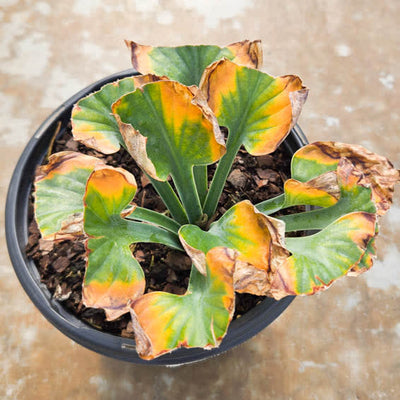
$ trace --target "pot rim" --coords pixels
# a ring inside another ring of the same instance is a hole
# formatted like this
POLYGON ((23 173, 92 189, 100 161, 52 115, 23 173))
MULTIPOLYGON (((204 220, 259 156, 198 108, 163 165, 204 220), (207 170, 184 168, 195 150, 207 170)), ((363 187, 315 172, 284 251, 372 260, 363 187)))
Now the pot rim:
MULTIPOLYGON (((150 361, 142 360, 136 353, 134 339, 125 338, 97 330, 79 319, 61 305, 58 301, 53 299, 46 286, 40 282, 40 277, 33 260, 28 258, 24 252, 28 237, 28 202, 35 169, 42 161, 47 150, 49 138, 54 134, 58 120, 62 123, 61 133, 68 123, 73 105, 81 98, 110 82, 130 76, 139 74, 133 69, 129 69, 107 76, 81 90, 59 106, 40 126, 29 141, 21 155, 16 166, 9 185, 5 210, 5 217, 6 239, 9 255, 16 274, 25 291, 37 308, 49 322, 71 339, 89 349, 113 358, 143 365, 164 365, 175 366, 192 363, 218 355, 240 344, 254 336, 271 323, 286 309, 293 300, 295 296, 288 296, 278 301, 267 298, 240 318, 231 322, 226 335, 218 348, 207 350, 200 348, 193 348, 189 349, 181 348, 150 361)), ((309 142, 300 128, 297 124, 290 133, 284 143, 288 150, 292 153, 309 142)))

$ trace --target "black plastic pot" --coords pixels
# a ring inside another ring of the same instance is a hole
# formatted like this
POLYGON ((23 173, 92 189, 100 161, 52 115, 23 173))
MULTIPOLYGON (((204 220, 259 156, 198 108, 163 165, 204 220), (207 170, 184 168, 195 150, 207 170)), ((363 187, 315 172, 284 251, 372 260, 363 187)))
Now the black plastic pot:
MULTIPOLYGON (((239 319, 232 322, 227 334, 219 348, 207 351, 202 349, 180 349, 151 361, 145 361, 139 358, 135 350, 135 341, 99 331, 78 319, 67 310, 57 301, 53 299, 46 286, 40 282, 39 274, 33 261, 26 256, 25 251, 28 235, 28 202, 35 169, 42 161, 47 151, 50 139, 53 137, 58 121, 61 121, 61 135, 65 129, 70 119, 71 108, 80 98, 98 89, 105 84, 117 79, 137 74, 134 70, 130 69, 107 77, 91 85, 77 93, 54 111, 39 128, 27 145, 18 162, 11 180, 6 203, 6 237, 9 254, 16 273, 25 291, 39 310, 53 325, 70 338, 82 345, 101 354, 122 360, 140 364, 165 365, 178 365, 197 361, 217 355, 230 349, 251 338, 275 320, 288 306, 294 298, 290 296, 278 301, 267 299, 258 305, 239 319)), ((291 153, 308 142, 300 128, 296 125, 284 143, 291 153)))

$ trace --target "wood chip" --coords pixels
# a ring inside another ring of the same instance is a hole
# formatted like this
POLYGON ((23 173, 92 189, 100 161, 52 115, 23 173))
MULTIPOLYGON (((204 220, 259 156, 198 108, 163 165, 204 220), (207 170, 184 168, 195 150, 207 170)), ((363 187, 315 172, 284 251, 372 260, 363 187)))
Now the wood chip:
POLYGON ((135 257, 138 262, 144 262, 145 260, 145 255, 143 251, 141 250, 137 250, 134 254, 135 257))
POLYGON ((174 269, 177 270, 190 270, 191 268, 192 263, 190 257, 189 257, 184 253, 177 251, 170 251, 167 255, 165 262, 169 267, 174 269))
POLYGON ((60 257, 56 259, 53 264, 53 268, 59 273, 64 271, 70 264, 70 260, 66 257, 60 257))
POLYGON ((247 181, 247 179, 245 175, 238 169, 234 169, 229 175, 227 179, 227 181, 237 188, 242 188, 246 185, 247 181))
POLYGON ((265 169, 257 168, 256 171, 258 176, 262 179, 266 179, 274 183, 278 182, 280 179, 280 174, 275 171, 271 169, 265 169))
POLYGON ((54 245, 54 241, 51 240, 39 239, 39 249, 43 252, 41 253, 46 254, 53 250, 54 245))
POLYGON ((262 168, 271 168, 274 164, 274 158, 272 155, 268 154, 269 155, 265 155, 257 157, 257 164, 262 168))

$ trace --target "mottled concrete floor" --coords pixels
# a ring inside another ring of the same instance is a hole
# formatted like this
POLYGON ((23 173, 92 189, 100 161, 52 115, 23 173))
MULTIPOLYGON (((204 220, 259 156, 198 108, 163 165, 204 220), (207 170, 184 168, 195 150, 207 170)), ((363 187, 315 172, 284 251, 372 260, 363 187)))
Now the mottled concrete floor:
MULTIPOLYGON (((0 98, 1 102, 0 159, 0 197, 3 205, 11 173, 24 146, 42 120, 58 105, 81 88, 103 76, 129 67, 129 56, 122 41, 125 37, 145 44, 174 45, 189 43, 226 44, 246 38, 263 40, 264 70, 275 75, 294 73, 300 75, 311 91, 299 123, 310 140, 335 140, 358 143, 387 156, 400 168, 400 97, 400 37, 399 33, 400 3, 395 0, 302 0, 195 1, 183 0, 86 0, 56 1, 0 0, 0 98)), ((300 298, 271 326, 249 342, 218 358, 195 365, 174 369, 139 367, 102 357, 73 343, 49 324, 33 306, 19 284, 8 259, 3 228, 1 232, 0 273, 0 398, 5 399, 255 399, 397 399, 400 391, 400 246, 400 198, 397 192, 393 208, 384 219, 379 241, 378 260, 373 270, 358 279, 346 279, 339 282, 327 292, 312 298, 300 298)))

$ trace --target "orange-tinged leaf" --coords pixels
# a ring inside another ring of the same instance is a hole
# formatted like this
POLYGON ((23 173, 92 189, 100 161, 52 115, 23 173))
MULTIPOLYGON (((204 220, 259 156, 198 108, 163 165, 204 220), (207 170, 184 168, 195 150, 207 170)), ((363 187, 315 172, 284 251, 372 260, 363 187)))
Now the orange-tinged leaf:
POLYGON ((336 182, 335 193, 331 194, 325 186, 325 182, 320 182, 321 185, 314 181, 315 182, 310 181, 305 183, 292 179, 288 179, 284 184, 285 202, 285 206, 304 205, 312 205, 322 207, 329 207, 337 203, 339 195, 337 195, 338 189, 337 183, 336 182))
POLYGON ((140 89, 126 95, 113 104, 112 109, 118 120, 127 143, 137 144, 128 148, 136 161, 142 169, 156 180, 165 181, 171 176, 190 223, 199 223, 203 216, 202 207, 193 176, 193 167, 199 165, 203 166, 208 165, 220 159, 225 152, 225 147, 222 135, 214 115, 205 109, 209 108, 203 99, 194 94, 195 90, 174 81, 161 81, 145 85, 140 89), (126 129, 129 124, 132 128, 126 129))
MULTIPOLYGON (((372 192, 369 184, 365 179, 364 174, 354 167, 354 165, 346 158, 342 158, 337 166, 336 171, 327 172, 303 184, 315 187, 320 187, 328 193, 339 199, 334 204, 323 209, 314 210, 302 213, 285 215, 279 218, 285 222, 285 228, 286 232, 302 230, 319 230, 324 228, 342 216, 353 212, 360 211, 371 213, 376 213, 376 207, 372 198, 372 192)), ((289 201, 285 201, 285 205, 296 205, 294 197, 292 204, 288 196, 289 201)), ((314 201, 314 205, 324 206, 323 203, 318 204, 314 201)), ((303 198, 306 205, 307 198, 303 198)), ((308 202, 312 204, 313 198, 308 202)), ((264 208, 260 207, 261 211, 264 208)))
MULTIPOLYGON (((136 193, 137 187, 136 181, 133 175, 127 171, 121 168, 112 168, 106 166, 96 169, 95 173, 92 174, 87 185, 87 192, 94 191, 101 193, 103 201, 109 202, 114 205, 117 198, 119 202, 124 202, 126 198, 132 199, 136 193)), ((113 210, 111 206, 108 206, 111 214, 113 210)))
POLYGON ((225 335, 234 311, 234 299, 233 278, 234 262, 231 251, 221 248, 215 248, 206 254, 207 271, 206 276, 202 275, 193 267, 187 293, 181 296, 164 292, 156 292, 148 293, 132 303, 131 312, 135 334, 137 350, 141 358, 149 360, 172 351, 180 347, 199 347, 210 349, 218 346, 225 335))
POLYGON ((53 154, 49 158, 48 164, 39 167, 36 172, 35 183, 35 218, 44 239, 60 240, 69 239, 77 235, 83 234, 83 199, 87 179, 96 166, 102 166, 104 162, 96 158, 75 152, 66 151, 53 154))
POLYGON ((87 146, 95 149, 105 154, 111 154, 117 152, 123 142, 117 123, 111 112, 111 107, 114 102, 123 95, 132 91, 148 83, 167 79, 164 77, 160 77, 153 75, 145 75, 128 77, 105 85, 98 91, 90 94, 82 99, 73 107, 71 116, 72 130, 74 138, 87 146))
POLYGON ((205 93, 210 107, 217 117, 220 125, 229 127, 229 140, 238 148, 241 143, 251 155, 261 155, 273 152, 285 138, 295 123, 300 113, 301 108, 307 96, 308 91, 297 76, 284 76, 276 78, 256 70, 238 65, 226 59, 214 63, 206 69, 200 83, 201 90, 205 93))
POLYGON ((263 55, 262 48, 260 40, 251 41, 247 40, 234 43, 227 46, 227 50, 228 48, 234 56, 233 60, 232 58, 226 57, 237 64, 245 66, 250 68, 254 68, 258 69, 261 68, 263 60, 263 55))
POLYGON ((392 201, 394 186, 400 179, 399 171, 393 167, 392 163, 386 158, 369 151, 362 146, 345 144, 336 142, 315 142, 304 147, 297 151, 293 157, 292 162, 292 176, 296 179, 304 182, 313 178, 325 172, 335 170, 341 159, 346 158, 364 175, 364 183, 371 185, 373 199, 376 206, 378 215, 383 215, 390 207, 392 201))
MULTIPOLYGON (((86 307, 100 308, 104 309, 106 314, 107 320, 114 320, 118 318, 129 311, 129 301, 133 300, 139 297, 144 293, 145 285, 145 281, 141 276, 130 281, 124 281, 120 280, 104 282, 93 281, 83 284, 82 299, 86 307)), ((121 255, 120 250, 118 252, 120 257, 121 255)), ((135 267, 140 268, 140 266, 135 267)))
POLYGON ((346 275, 358 264, 362 261, 370 243, 376 233, 376 215, 364 212, 354 212, 341 217, 316 234, 304 237, 286 239, 286 245, 292 254, 278 268, 273 278, 271 294, 276 300, 289 295, 310 295, 327 288, 336 280, 342 276, 346 275))
POLYGON ((162 81, 146 85, 141 89, 124 96, 113 105, 113 111, 122 125, 127 144, 131 141, 141 144, 131 154, 145 171, 154 178, 165 181, 171 173, 178 175, 178 169, 191 170, 193 165, 208 165, 218 160, 225 152, 223 137, 215 120, 211 113, 204 113, 204 103, 200 100, 200 105, 190 88, 173 81, 162 81), (126 125, 130 125, 135 129, 126 129, 126 125), (138 135, 142 136, 137 139, 138 135))
POLYGON ((279 263, 279 258, 288 256, 282 245, 284 238, 284 226, 280 221, 264 215, 256 210, 255 208, 249 201, 245 200, 237 204, 227 211, 223 217, 216 223, 211 226, 209 232, 217 236, 222 236, 231 244, 233 249, 237 250, 241 254, 237 255, 239 260, 250 264, 259 269, 266 270, 274 270, 279 263))
POLYGON ((86 307, 104 308, 108 320, 115 319, 129 311, 129 302, 141 296, 144 292, 145 284, 144 273, 139 263, 133 256, 129 246, 133 243, 144 242, 161 243, 174 248, 180 248, 176 235, 153 225, 123 219, 123 217, 134 208, 127 208, 135 194, 137 188, 135 179, 129 172, 119 168, 113 168, 108 166, 95 170, 91 175, 87 183, 84 199, 85 208, 84 213, 84 228, 89 238, 86 243, 87 257, 86 269, 83 286, 83 300, 86 307))
POLYGON ((280 221, 259 213, 249 201, 242 201, 228 210, 220 220, 212 224, 208 232, 201 231, 198 227, 191 225, 182 226, 179 233, 182 244, 200 273, 205 273, 205 255, 213 248, 220 246, 235 250, 235 266, 234 285, 236 291, 250 293, 258 295, 264 295, 268 293, 270 288, 270 278, 277 268, 289 255, 284 246, 284 224, 280 221))
POLYGON ((253 68, 257 68, 261 66, 262 62, 262 49, 260 40, 252 41, 246 40, 231 44, 224 48, 209 45, 166 47, 156 47, 141 45, 135 42, 126 40, 125 42, 131 53, 131 59, 133 67, 143 74, 152 73, 159 75, 167 75, 169 79, 174 80, 186 85, 198 85, 202 74, 205 68, 212 63, 220 59, 225 58, 232 60, 238 64, 253 68))

